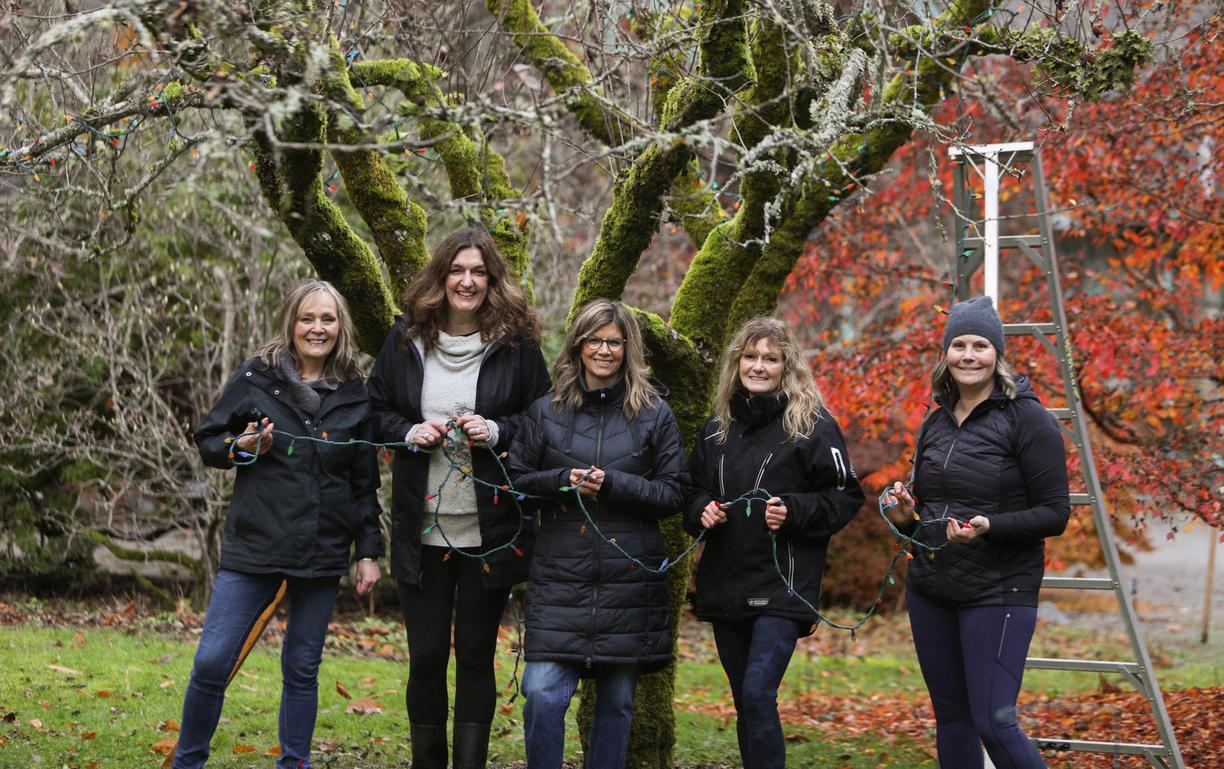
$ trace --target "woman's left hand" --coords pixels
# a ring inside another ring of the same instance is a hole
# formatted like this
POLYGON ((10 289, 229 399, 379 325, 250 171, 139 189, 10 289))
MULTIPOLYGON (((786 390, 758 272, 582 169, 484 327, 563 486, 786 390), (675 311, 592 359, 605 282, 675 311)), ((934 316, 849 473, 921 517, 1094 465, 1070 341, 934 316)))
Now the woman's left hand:
POLYGON ((376 561, 370 560, 360 560, 357 564, 357 584, 356 588, 359 595, 364 595, 368 594, 381 577, 381 571, 376 561))
POLYGON ((469 440, 476 442, 487 442, 491 436, 491 432, 486 419, 478 414, 466 414, 455 418, 455 425, 466 434, 469 440))
POLYGON ((768 528, 772 531, 777 531, 785 521, 787 516, 787 509, 781 498, 777 497, 772 497, 766 501, 765 516, 765 521, 768 528))
POLYGON ((963 523, 956 520, 949 520, 947 526, 947 537, 950 542, 966 543, 988 532, 990 527, 989 520, 984 516, 978 515, 963 523))

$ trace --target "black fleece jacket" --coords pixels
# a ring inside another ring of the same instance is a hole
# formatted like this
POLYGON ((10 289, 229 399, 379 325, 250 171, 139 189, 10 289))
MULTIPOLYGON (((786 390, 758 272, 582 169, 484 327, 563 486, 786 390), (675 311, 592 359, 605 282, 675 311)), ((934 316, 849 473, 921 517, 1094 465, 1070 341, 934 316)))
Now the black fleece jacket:
MULTIPOLYGON (((1070 513, 1064 442, 1056 421, 1041 404, 1026 378, 1016 377, 1017 395, 1011 400, 997 389, 958 426, 953 415, 954 400, 937 397, 938 408, 928 416, 917 443, 914 491, 917 501, 916 512, 922 520, 949 516, 965 522, 978 514, 989 518, 989 532, 965 544, 949 543, 936 552, 916 552, 908 572, 909 587, 929 598, 954 606, 1013 605, 1036 606, 1044 568, 1044 538, 1064 532, 1070 513)), ((945 524, 916 526, 918 541, 934 547, 946 543, 945 524)))
POLYGON ((770 395, 747 397, 743 393, 735 395, 731 404, 733 421, 724 438, 712 417, 703 427, 690 461, 693 489, 686 509, 685 528, 696 537, 703 529, 699 519, 709 501, 730 501, 757 488, 784 500, 788 516, 774 537, 765 526, 763 500, 726 506, 727 521, 708 530, 696 578, 696 614, 706 621, 739 621, 763 614, 785 616, 810 624, 818 619, 788 589, 782 575, 813 607, 818 604, 829 538, 847 524, 863 506, 864 496, 850 461, 840 429, 828 411, 821 409, 810 437, 788 440, 782 422, 786 399, 770 395))

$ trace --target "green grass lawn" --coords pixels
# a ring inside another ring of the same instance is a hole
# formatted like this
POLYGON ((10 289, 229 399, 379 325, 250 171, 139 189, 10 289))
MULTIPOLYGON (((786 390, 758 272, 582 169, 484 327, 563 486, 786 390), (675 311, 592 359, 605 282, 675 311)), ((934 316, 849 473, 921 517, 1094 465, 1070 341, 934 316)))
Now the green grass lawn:
MULTIPOLYGON (((39 621, 33 606, 28 621, 0 627, 0 769, 23 769, 40 766, 72 769, 158 767, 165 758, 153 746, 178 736, 167 722, 178 722, 197 636, 166 616, 102 627, 95 621, 77 625, 39 621)), ((874 619, 855 641, 825 628, 801 643, 780 693, 790 766, 867 768, 935 766, 927 751, 934 743, 920 718, 917 729, 894 734, 887 728, 888 708, 925 707, 926 696, 903 616, 874 619)), ((408 766, 410 753, 402 690, 407 676, 402 628, 386 618, 345 623, 346 634, 331 635, 321 672, 319 716, 315 734, 316 766, 340 769, 408 766), (351 704, 364 698, 383 705, 381 712, 363 715, 348 712, 351 704), (347 700, 336 691, 338 682, 352 695, 347 700)), ((708 625, 685 622, 676 703, 679 767, 739 766, 734 721, 725 679, 714 652, 708 625)), ((233 769, 272 766, 267 752, 275 747, 280 683, 276 633, 262 641, 230 687, 209 766, 233 769)), ((1081 631, 1042 627, 1033 654, 1126 659, 1125 639, 1101 639, 1081 631)), ((490 765, 507 766, 523 762, 521 696, 511 706, 503 693, 494 724, 490 765)), ((1198 658, 1179 652, 1161 658, 1171 666, 1159 671, 1165 689, 1221 685, 1219 655, 1198 658)), ((1090 691, 1100 685, 1097 677, 1039 671, 1028 674, 1025 690, 1048 693, 1090 691)), ((514 660, 508 638, 499 644, 497 679, 502 687, 510 681, 514 660)), ((582 756, 573 719, 576 706, 571 708, 567 758, 577 764, 582 756)))

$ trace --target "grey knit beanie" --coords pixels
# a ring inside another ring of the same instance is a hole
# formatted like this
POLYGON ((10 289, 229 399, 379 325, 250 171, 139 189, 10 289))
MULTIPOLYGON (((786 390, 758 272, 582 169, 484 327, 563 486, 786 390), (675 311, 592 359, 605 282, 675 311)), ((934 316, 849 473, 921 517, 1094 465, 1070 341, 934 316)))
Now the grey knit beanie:
POLYGON ((950 310, 946 324, 943 340, 943 350, 947 350, 954 339, 962 335, 971 334, 983 337, 993 345, 1001 358, 1005 353, 1005 336, 1002 322, 993 305, 991 297, 983 296, 955 304, 950 310))

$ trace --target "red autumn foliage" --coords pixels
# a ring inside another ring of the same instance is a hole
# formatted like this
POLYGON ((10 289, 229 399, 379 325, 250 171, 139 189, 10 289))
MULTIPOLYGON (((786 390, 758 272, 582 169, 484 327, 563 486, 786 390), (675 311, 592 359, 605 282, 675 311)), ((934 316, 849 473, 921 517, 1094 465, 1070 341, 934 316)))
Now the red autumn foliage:
MULTIPOLYGON (((1220 294, 1224 279, 1224 211, 1219 190, 1224 123, 1216 94, 1224 92, 1224 52, 1217 39, 1222 23, 1218 15, 1190 28, 1211 14, 1192 4, 1169 10, 1164 37, 1170 41, 1130 94, 1108 93, 1099 103, 1068 105, 1029 91, 1031 72, 1009 60, 981 59, 974 67, 998 84, 989 101, 949 92, 937 122, 972 131, 966 142, 985 143, 1034 139, 1039 142, 1051 204, 1067 318, 1096 461, 1110 510, 1130 541, 1158 521, 1160 539, 1177 532, 1174 517, 1186 511, 1217 527, 1222 524, 1218 467, 1224 423, 1219 350, 1224 347, 1220 294)), ((955 249, 951 167, 945 143, 921 138, 904 148, 856 206, 844 205, 816 235, 791 281, 782 311, 805 338, 821 388, 848 435, 858 469, 870 493, 890 480, 908 478, 908 457, 929 396, 929 374, 937 359, 944 318, 933 307, 950 305, 947 281, 955 249)), ((872 508, 841 540, 825 585, 830 594, 869 601, 886 560, 888 544, 873 541, 883 528, 872 508)), ((1041 274, 1014 251, 1001 272, 1002 313, 1006 321, 1049 321, 1050 309, 1041 274)), ((1047 406, 1062 405, 1057 363, 1035 340, 1011 337, 1007 357, 1017 371, 1030 376, 1047 406)), ((1026 177, 1002 186, 1003 234, 1036 231, 1026 177)), ((1097 550, 1090 519, 1078 520, 1051 550, 1061 561, 1090 560, 1097 550)), ((1082 489, 1075 451, 1069 451, 1073 491, 1082 489)))

